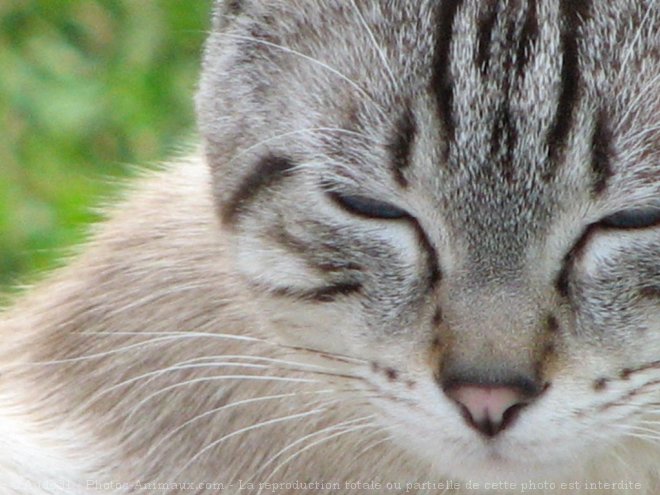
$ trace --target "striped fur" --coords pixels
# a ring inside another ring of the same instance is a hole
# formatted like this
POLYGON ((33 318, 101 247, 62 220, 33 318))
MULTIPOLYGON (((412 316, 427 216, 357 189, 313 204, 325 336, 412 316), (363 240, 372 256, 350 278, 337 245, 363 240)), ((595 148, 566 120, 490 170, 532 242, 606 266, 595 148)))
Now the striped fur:
MULTIPOLYGON (((245 0, 217 3, 196 102, 204 156, 176 164, 143 179, 101 227, 83 255, 4 313, 0 321, 0 470, 0 486, 53 479, 63 465, 68 489, 12 490, 9 494, 135 493, 135 479, 193 483, 194 488, 173 487, 172 493, 217 494, 211 483, 226 483, 224 493, 259 493, 258 482, 327 481, 309 493, 375 493, 345 482, 402 483, 396 493, 445 493, 411 484, 451 479, 463 487, 451 493, 609 493, 653 495, 660 490, 660 232, 657 212, 660 208, 660 8, 654 0, 347 0, 245 0), (458 383, 518 387, 531 402, 510 416, 506 430, 487 439, 471 426, 448 393, 458 383), (589 490, 597 482, 623 482, 632 489, 589 490), (484 489, 485 482, 517 482, 516 490, 484 489), (32 466, 28 460, 36 445, 43 445, 32 466), (467 480, 480 483, 482 490, 464 488, 467 480)), ((278 493, 301 493, 286 485, 278 493)))

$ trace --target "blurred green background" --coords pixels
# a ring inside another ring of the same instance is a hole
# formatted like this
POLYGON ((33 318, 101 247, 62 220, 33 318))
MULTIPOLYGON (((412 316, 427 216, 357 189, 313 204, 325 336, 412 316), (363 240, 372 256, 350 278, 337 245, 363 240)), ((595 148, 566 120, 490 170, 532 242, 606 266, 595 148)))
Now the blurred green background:
POLYGON ((116 178, 128 175, 133 165, 150 164, 174 154, 192 140, 194 129, 192 98, 198 77, 201 47, 209 21, 211 0, 0 0, 0 294, 14 284, 55 265, 58 257, 68 247, 84 238, 86 224, 96 219, 91 209, 118 186, 116 178))

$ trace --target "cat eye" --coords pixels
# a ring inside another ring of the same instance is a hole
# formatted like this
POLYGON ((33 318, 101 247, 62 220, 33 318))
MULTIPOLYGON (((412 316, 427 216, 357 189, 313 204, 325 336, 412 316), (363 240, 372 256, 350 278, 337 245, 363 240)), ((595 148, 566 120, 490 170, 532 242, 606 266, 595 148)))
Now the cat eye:
POLYGON ((660 206, 653 206, 651 207, 627 210, 618 212, 603 219, 599 222, 600 226, 617 229, 641 229, 654 227, 660 225, 660 206))
POLYGON ((335 192, 329 192, 330 197, 341 207, 350 213, 361 216, 374 219, 396 220, 397 219, 409 218, 410 216, 406 211, 389 203, 364 196, 342 194, 335 192))

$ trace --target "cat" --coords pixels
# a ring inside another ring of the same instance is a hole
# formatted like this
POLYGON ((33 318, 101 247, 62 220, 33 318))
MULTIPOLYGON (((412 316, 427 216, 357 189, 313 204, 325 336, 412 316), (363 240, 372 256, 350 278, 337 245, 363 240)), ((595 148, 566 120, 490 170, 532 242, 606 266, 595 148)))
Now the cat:
POLYGON ((196 156, 167 165, 137 180, 76 258, 5 309, 0 320, 0 482, 3 494, 254 493, 544 493, 658 494, 660 481, 660 5, 652 0, 441 0, 236 0, 216 3, 196 103, 202 146, 196 156))

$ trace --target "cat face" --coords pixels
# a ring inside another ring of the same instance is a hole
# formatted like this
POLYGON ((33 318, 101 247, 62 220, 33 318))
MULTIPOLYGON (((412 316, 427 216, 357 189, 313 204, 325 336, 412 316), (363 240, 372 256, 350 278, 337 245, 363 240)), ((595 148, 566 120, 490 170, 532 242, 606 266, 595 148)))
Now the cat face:
POLYGON ((453 0, 441 2, 242 2, 219 6, 215 30, 210 37, 198 101, 200 124, 213 172, 218 209, 234 248, 236 266, 258 303, 264 325, 288 343, 352 358, 350 368, 377 397, 370 400, 399 443, 412 450, 442 474, 474 479, 524 479, 528 477, 595 472, 602 461, 636 445, 639 473, 657 469, 660 384, 660 63, 660 9, 652 2, 486 2, 453 0))

